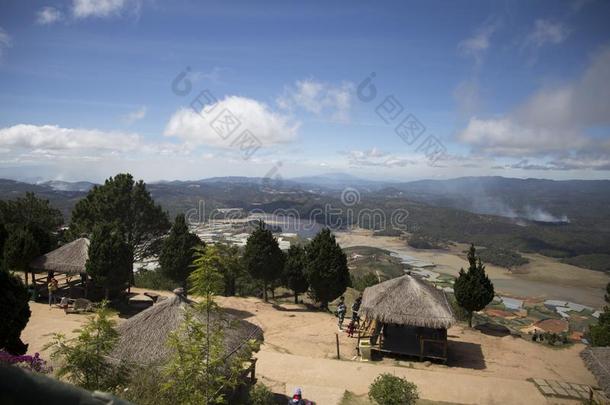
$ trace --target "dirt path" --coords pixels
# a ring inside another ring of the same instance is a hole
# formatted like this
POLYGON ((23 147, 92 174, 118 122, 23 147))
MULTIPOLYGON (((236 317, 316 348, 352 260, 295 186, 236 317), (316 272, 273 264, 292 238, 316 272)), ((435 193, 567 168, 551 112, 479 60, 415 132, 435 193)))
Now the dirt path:
MULTIPOLYGON (((257 373, 263 381, 270 383, 272 387, 287 394, 297 386, 302 386, 319 405, 336 404, 346 388, 358 394, 366 392, 371 381, 381 372, 389 372, 404 376, 419 385, 423 398, 460 403, 502 404, 523 403, 546 403, 528 378, 545 378, 584 384, 595 385, 595 381, 578 355, 584 345, 575 345, 566 349, 552 349, 517 338, 488 336, 480 332, 459 326, 449 329, 449 365, 427 364, 408 360, 387 358, 380 362, 368 363, 354 361, 356 340, 339 331, 341 354, 341 361, 336 360, 335 335, 337 331, 336 318, 327 313, 307 310, 306 306, 283 302, 274 305, 255 298, 218 297, 218 303, 230 313, 257 324, 263 328, 265 341, 258 355, 257 373)), ((22 335, 23 340, 30 344, 29 353, 40 352, 53 332, 69 333, 87 319, 85 315, 65 314, 62 310, 38 303, 31 303, 32 316, 22 335)), ((48 358, 47 352, 42 356, 48 358)))

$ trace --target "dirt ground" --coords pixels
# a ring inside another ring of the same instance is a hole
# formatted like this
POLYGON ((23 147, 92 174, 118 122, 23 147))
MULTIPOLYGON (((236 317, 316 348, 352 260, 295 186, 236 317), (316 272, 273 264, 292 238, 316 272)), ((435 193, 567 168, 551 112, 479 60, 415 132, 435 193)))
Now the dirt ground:
MULTIPOLYGON (((304 306, 284 302, 273 304, 254 298, 219 297, 218 302, 225 310, 263 327, 265 340, 258 355, 257 376, 277 392, 289 394, 297 386, 302 387, 307 397, 319 404, 337 404, 346 389, 359 395, 367 392, 368 386, 379 373, 388 372, 406 377, 418 385, 422 398, 438 401, 487 404, 558 403, 548 402, 528 379, 533 378, 554 379, 569 382, 595 385, 595 381, 578 355, 584 346, 579 344, 563 349, 553 349, 509 336, 497 337, 459 326, 449 329, 449 365, 422 363, 404 358, 387 358, 382 361, 365 363, 355 360, 356 340, 339 331, 341 360, 336 360, 336 320, 331 314, 310 310, 304 306)), ((65 314, 62 310, 38 303, 31 303, 32 316, 21 338, 30 345, 29 353, 39 352, 54 332, 69 333, 87 319, 85 315, 65 314)))

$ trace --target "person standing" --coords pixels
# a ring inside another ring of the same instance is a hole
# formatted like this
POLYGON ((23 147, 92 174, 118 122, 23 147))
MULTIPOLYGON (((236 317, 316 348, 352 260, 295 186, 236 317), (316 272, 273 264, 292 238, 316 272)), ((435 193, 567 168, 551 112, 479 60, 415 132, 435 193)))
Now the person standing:
POLYGON ((344 301, 344 297, 342 296, 341 295, 337 309, 337 315, 339 319, 338 323, 339 329, 341 332, 347 309, 344 301))
POLYGON ((49 280, 48 286, 49 306, 50 307, 56 302, 55 295, 58 289, 58 284, 57 280, 53 277, 49 280))

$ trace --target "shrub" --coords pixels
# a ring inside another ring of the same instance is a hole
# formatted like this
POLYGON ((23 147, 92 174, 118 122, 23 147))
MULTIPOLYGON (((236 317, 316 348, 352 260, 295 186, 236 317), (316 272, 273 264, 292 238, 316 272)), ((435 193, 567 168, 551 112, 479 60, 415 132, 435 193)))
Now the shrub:
POLYGON ((46 374, 52 372, 52 367, 47 365, 47 362, 41 358, 40 359, 39 353, 35 353, 33 356, 29 355, 13 355, 9 353, 4 351, 0 351, 0 363, 4 363, 14 365, 28 370, 46 374))
POLYGON ((362 292, 368 287, 370 287, 379 283, 379 278, 373 273, 367 273, 360 277, 351 276, 351 281, 353 288, 361 292, 362 292))
POLYGON ((135 275, 135 286, 141 288, 151 289, 156 290, 167 290, 171 291, 177 287, 178 287, 178 283, 172 280, 167 277, 162 273, 156 270, 152 270, 140 269, 135 275))
POLYGON ((369 388, 369 398, 373 401, 380 405, 415 404, 419 397, 417 387, 415 384, 410 382, 405 379, 386 373, 385 373, 378 376, 369 388))
POLYGON ((250 399, 249 404, 254 405, 269 405, 274 404, 274 400, 273 393, 264 385, 259 383, 251 387, 249 395, 250 399))

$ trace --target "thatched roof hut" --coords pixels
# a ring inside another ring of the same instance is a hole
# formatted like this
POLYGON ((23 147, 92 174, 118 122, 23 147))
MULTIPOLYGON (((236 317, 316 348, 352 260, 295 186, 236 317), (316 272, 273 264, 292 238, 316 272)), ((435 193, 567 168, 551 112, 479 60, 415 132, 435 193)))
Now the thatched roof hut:
POLYGON ((85 267, 88 257, 89 239, 83 237, 66 244, 55 250, 36 258, 30 263, 30 267, 37 270, 50 271, 72 275, 77 275, 82 272, 85 272, 85 267))
POLYGON ((447 329, 456 322, 453 312, 444 292, 424 281, 409 275, 398 277, 365 289, 360 310, 360 314, 369 319, 384 323, 438 329, 447 329))
MULTIPOLYGON (((177 330, 184 320, 186 311, 192 308, 192 302, 176 291, 176 295, 161 301, 125 321, 117 328, 120 334, 119 340, 111 357, 142 365, 157 363, 164 361, 170 356, 171 350, 167 345, 167 340, 171 332, 177 330)), ((224 312, 220 315, 214 315, 213 320, 214 328, 221 328, 224 333, 225 353, 231 353, 245 348, 245 343, 252 339, 262 341, 264 335, 260 327, 224 312)), ((205 314, 194 312, 195 318, 204 323, 206 319, 205 314)))

